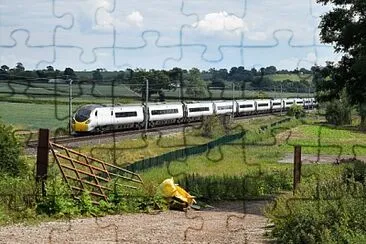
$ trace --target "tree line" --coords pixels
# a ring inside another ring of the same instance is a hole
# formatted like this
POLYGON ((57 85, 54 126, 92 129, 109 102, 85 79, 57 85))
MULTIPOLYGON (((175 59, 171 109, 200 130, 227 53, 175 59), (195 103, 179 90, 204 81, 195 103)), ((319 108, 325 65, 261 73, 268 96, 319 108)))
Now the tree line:
POLYGON ((219 90, 232 89, 233 85, 235 90, 254 90, 271 91, 275 89, 291 92, 307 91, 312 86, 311 81, 312 69, 310 70, 303 68, 290 71, 286 70, 279 70, 274 66, 269 66, 258 69, 252 68, 246 70, 243 66, 233 67, 230 69, 217 69, 201 70, 194 68, 188 70, 175 67, 171 70, 139 69, 129 69, 118 71, 108 71, 102 67, 92 71, 75 71, 69 67, 62 71, 56 69, 52 66, 48 66, 44 69, 40 70, 25 70, 23 64, 18 62, 14 68, 10 68, 6 65, 2 65, 0 69, 0 79, 4 80, 11 79, 29 79, 39 81, 47 81, 54 79, 66 80, 71 79, 75 82, 86 82, 107 83, 114 82, 126 84, 133 90, 144 97, 146 92, 145 85, 147 79, 149 82, 149 96, 157 93, 160 97, 164 97, 164 90, 183 89, 185 93, 193 97, 200 97, 208 95, 208 90, 215 89, 219 90), (296 79, 273 79, 272 75, 295 75, 296 79))

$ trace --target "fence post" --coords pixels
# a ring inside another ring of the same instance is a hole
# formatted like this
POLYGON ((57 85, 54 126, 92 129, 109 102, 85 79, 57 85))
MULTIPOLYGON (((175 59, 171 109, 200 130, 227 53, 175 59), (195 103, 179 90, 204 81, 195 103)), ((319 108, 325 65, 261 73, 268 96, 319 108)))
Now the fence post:
POLYGON ((43 197, 46 193, 45 188, 45 182, 47 178, 48 164, 49 144, 49 130, 47 129, 39 129, 39 134, 37 152, 36 174, 36 183, 41 183, 41 188, 43 197))
POLYGON ((300 184, 301 178, 301 146, 297 145, 294 148, 294 163, 293 180, 293 194, 294 194, 296 189, 297 189, 299 182, 300 184))

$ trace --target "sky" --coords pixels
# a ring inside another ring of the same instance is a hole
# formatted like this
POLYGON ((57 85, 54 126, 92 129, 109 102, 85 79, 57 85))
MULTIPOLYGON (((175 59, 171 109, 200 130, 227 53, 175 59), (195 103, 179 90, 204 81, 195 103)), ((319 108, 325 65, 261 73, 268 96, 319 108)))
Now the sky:
POLYGON ((159 0, 142 0, 136 1, 110 0, 0 0, 0 65, 5 64, 14 68, 17 62, 21 62, 27 70, 43 69, 50 65, 60 70, 70 67, 76 70, 93 70, 100 68, 110 70, 123 70, 127 68, 160 69, 169 69, 176 67, 187 69, 194 67, 205 70, 212 68, 220 69, 243 66, 247 69, 265 67, 273 65, 280 69, 292 70, 298 68, 309 68, 314 65, 324 65, 326 61, 335 61, 340 59, 340 54, 335 54, 331 45, 321 43, 318 26, 322 15, 332 8, 318 4, 313 0, 159 0))

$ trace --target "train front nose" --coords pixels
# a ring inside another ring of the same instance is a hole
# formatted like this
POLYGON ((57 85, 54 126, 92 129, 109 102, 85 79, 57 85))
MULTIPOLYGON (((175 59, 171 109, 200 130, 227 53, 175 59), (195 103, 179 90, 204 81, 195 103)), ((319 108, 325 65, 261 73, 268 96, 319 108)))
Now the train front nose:
POLYGON ((73 121, 72 126, 72 130, 75 132, 87 132, 89 128, 88 125, 87 121, 81 122, 73 121))

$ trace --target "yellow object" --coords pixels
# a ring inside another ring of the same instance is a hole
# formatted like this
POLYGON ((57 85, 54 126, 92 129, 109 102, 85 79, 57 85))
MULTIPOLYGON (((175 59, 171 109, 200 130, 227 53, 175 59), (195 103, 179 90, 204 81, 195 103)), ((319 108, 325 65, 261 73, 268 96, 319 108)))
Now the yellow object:
POLYGON ((164 180, 159 186, 158 189, 158 194, 159 194, 165 198, 171 200, 174 198, 176 198, 183 202, 188 204, 189 206, 196 203, 197 202, 193 199, 196 197, 190 195, 189 193, 182 188, 175 184, 173 178, 172 178, 164 180))

